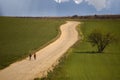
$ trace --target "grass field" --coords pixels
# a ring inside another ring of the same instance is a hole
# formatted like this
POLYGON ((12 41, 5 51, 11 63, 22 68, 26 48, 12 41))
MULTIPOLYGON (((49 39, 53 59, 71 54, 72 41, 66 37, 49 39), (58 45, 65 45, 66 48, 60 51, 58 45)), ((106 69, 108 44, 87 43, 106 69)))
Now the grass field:
POLYGON ((4 68, 14 62, 23 58, 24 58, 30 54, 28 53, 31 53, 38 49, 45 44, 57 36, 59 31, 59 26, 65 22, 62 20, 47 19, 31 18, 12 18, 4 17, 0 17, 0 69, 4 68))
POLYGON ((104 32, 112 32, 119 40, 120 30, 120 20, 83 20, 83 25, 82 23, 80 28, 79 26, 79 30, 81 27, 82 34, 83 32, 84 37, 83 41, 80 41, 68 51, 67 55, 70 55, 66 58, 64 58, 62 62, 55 68, 53 72, 50 72, 47 78, 41 79, 44 80, 120 80, 120 43, 118 39, 118 42, 111 45, 105 49, 104 53, 93 53, 91 52, 98 50, 95 48, 91 47, 91 45, 87 42, 85 41, 86 37, 89 33, 95 29, 98 29, 103 31, 104 32))

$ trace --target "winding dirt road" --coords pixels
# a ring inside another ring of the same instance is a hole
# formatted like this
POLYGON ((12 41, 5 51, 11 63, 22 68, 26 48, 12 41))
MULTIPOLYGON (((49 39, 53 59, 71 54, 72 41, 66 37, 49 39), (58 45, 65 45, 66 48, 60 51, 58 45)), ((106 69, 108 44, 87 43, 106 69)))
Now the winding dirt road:
POLYGON ((76 26, 80 23, 79 22, 73 21, 67 21, 67 23, 60 26, 61 32, 61 34, 59 38, 55 41, 44 48, 40 50, 37 53, 36 51, 37 58, 38 59, 34 60, 33 57, 31 61, 27 58, 21 61, 17 62, 16 62, 12 64, 8 67, 0 71, 0 80, 32 80, 37 77, 41 77, 46 75, 47 73, 47 71, 51 70, 53 67, 54 66, 58 63, 58 59, 59 60, 61 56, 63 56, 66 51, 78 40, 78 34, 76 30, 76 26))

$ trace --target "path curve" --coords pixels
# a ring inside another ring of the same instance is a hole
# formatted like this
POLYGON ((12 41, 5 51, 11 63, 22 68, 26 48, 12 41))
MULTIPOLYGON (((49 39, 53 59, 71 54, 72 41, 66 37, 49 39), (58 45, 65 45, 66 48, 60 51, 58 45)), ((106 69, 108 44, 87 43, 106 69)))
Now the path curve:
POLYGON ((47 71, 51 70, 53 67, 53 66, 57 64, 57 62, 60 58, 78 39, 78 34, 76 28, 76 27, 79 23, 80 22, 72 21, 66 21, 68 22, 60 26, 61 34, 59 38, 55 41, 44 48, 40 50, 37 53, 36 51, 37 59, 35 60, 32 59, 30 62, 28 58, 27 58, 23 60, 12 64, 8 67, 0 71, 0 80, 32 80, 37 77, 41 77, 47 74, 47 71))

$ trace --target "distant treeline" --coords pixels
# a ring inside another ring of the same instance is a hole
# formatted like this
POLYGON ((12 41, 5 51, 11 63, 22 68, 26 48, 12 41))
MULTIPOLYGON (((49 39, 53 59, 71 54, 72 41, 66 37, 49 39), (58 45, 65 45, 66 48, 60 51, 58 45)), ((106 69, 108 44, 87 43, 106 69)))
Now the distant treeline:
MULTIPOLYGON (((11 17, 24 18, 31 18, 44 19, 64 19, 62 18, 67 19, 120 19, 120 14, 116 15, 93 15, 81 16, 77 15, 69 16, 57 17, 58 16, 53 17, 49 16, 41 17, 37 17, 23 16, 3 16, 4 17, 11 17)), ((2 17, 2 16, 1 16, 1 17, 2 17)))
POLYGON ((74 15, 70 18, 74 18, 85 19, 120 19, 120 15, 95 15, 83 16, 74 15))

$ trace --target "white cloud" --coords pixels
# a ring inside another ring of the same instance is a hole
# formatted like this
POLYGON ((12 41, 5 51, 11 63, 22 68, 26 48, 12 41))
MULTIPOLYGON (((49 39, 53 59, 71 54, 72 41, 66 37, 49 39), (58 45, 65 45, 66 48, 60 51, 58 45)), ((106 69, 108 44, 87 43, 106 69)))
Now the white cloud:
POLYGON ((84 1, 88 2, 89 5, 93 5, 96 9, 98 11, 100 11, 108 6, 107 5, 108 0, 86 0, 84 1))
POLYGON ((72 0, 77 4, 79 4, 83 2, 83 0, 72 0))
POLYGON ((68 0, 53 0, 56 1, 57 3, 68 2, 70 1, 68 0))
MULTIPOLYGON (((111 0, 72 0, 77 4, 79 4, 83 2, 84 1, 88 3, 88 5, 91 5, 95 7, 97 11, 101 11, 102 9, 107 8, 108 4, 110 1, 111 0)), ((56 1, 57 3, 68 2, 71 0, 53 0, 56 1)))

